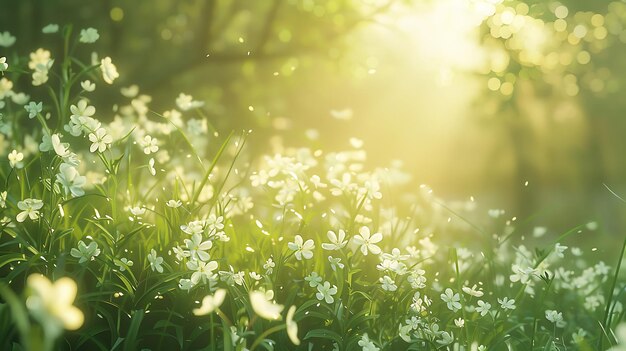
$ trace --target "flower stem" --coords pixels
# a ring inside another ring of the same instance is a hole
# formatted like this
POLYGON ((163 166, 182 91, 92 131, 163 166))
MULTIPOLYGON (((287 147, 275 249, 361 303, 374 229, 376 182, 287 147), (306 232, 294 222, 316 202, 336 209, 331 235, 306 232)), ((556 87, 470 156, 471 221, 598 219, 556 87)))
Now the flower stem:
POLYGON ((269 329, 264 332, 255 340, 250 349, 250 351, 254 351, 257 346, 269 335, 286 328, 286 324, 282 323, 280 324, 275 326, 269 329))

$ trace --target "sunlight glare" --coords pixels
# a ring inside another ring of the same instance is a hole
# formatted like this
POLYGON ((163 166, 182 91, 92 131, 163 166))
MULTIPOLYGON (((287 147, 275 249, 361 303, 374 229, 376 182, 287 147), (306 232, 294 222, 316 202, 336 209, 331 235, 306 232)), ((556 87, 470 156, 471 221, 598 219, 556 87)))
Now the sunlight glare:
POLYGON ((488 17, 494 14, 497 6, 502 0, 484 0, 480 1, 464 0, 443 0, 423 5, 403 9, 401 13, 396 14, 399 19, 395 22, 397 27, 410 41, 409 45, 419 51, 419 55, 423 60, 439 69, 442 83, 449 83, 451 74, 455 70, 472 70, 480 67, 485 59, 485 54, 479 43, 479 25, 488 17))

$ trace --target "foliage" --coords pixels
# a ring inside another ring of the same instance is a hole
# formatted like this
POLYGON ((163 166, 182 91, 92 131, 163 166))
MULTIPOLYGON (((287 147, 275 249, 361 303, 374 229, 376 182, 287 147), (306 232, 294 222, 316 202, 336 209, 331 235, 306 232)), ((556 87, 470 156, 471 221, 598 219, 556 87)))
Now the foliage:
MULTIPOLYGON (((246 142, 255 135, 247 131, 221 135, 206 116, 206 104, 180 92, 173 108, 160 114, 150 109, 151 98, 134 87, 120 89, 125 102, 112 108, 113 119, 95 117, 107 114, 111 106, 96 107, 91 98, 120 76, 111 57, 82 52, 99 39, 97 30, 85 28, 79 32, 69 25, 45 30, 64 43, 60 54, 40 48, 26 56, 13 51, 4 62, 0 90, 3 118, 0 130, 9 151, 0 169, 2 232, 0 239, 1 297, 0 326, 2 349, 118 349, 315 350, 523 350, 606 349, 626 340, 617 325, 624 319, 624 283, 618 280, 619 267, 586 260, 583 249, 571 246, 571 239, 598 230, 596 223, 581 224, 535 249, 524 240, 527 228, 500 210, 476 212, 474 200, 448 204, 423 185, 413 192, 413 182, 397 162, 382 168, 368 168, 362 142, 352 138, 351 149, 333 152, 306 147, 282 148, 260 159, 247 157, 246 142), (70 330, 59 338, 61 328, 70 330), (27 84, 24 93, 16 88, 27 84)), ((11 36, 2 34, 0 45, 11 47, 11 36)), ((535 227, 532 236, 541 238, 546 230, 535 227)))

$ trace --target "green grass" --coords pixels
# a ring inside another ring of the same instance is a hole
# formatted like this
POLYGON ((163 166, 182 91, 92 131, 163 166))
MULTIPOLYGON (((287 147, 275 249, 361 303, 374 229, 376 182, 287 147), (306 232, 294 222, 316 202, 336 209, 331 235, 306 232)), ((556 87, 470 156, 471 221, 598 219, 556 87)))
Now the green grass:
MULTIPOLYGON (((528 240, 533 231, 497 211, 476 210, 475 203, 448 203, 438 198, 426 187, 417 187, 398 167, 367 169, 365 151, 359 148, 340 151, 314 150, 308 147, 286 148, 256 160, 245 148, 248 132, 218 135, 197 103, 187 110, 183 100, 168 113, 154 113, 142 96, 123 96, 114 119, 98 118, 110 105, 89 112, 93 93, 79 88, 86 78, 107 89, 99 63, 73 54, 80 42, 68 26, 62 32, 65 49, 49 69, 47 87, 29 87, 32 101, 43 101, 43 109, 30 119, 16 90, 5 90, 0 128, 8 144, 0 170, 2 189, 0 252, 0 348, 4 350, 73 349, 106 350, 288 350, 605 350, 620 342, 613 331, 624 319, 625 285, 619 274, 621 256, 607 259, 614 267, 585 259, 587 248, 576 248, 577 237, 602 234, 583 223, 563 233, 549 233, 543 238, 528 240), (77 284, 76 300, 63 301, 75 292, 37 285, 31 276, 39 273, 54 281, 67 276, 77 284), (220 295, 223 288, 226 296, 202 316, 194 313, 206 295, 220 295), (79 327, 68 320, 74 304, 85 316, 79 327), (157 139, 158 150, 150 150, 147 135, 157 139), (287 316, 291 306, 296 306, 292 318, 287 316)), ((12 53, 5 79, 17 86, 30 85, 32 70, 24 53, 12 53)))

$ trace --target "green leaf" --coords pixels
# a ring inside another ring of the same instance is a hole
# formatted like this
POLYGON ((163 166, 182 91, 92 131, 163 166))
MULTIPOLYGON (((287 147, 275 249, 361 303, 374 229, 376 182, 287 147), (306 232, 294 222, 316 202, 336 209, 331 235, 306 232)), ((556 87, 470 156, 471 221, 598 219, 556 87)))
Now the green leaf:
POLYGON ((305 335, 304 340, 306 340, 314 338, 319 338, 329 340, 335 342, 336 342, 341 345, 342 341, 343 341, 343 337, 336 332, 335 332, 331 330, 323 329, 319 328, 321 329, 314 329, 310 331, 305 335))
POLYGON ((191 202, 191 205, 194 205, 198 198, 204 187, 208 181, 213 170, 214 169, 230 141, 233 135, 233 132, 231 132, 221 146, 217 153, 214 157, 201 182, 197 189, 195 189, 191 202))
POLYGON ((25 307, 23 303, 13 291, 4 283, 0 282, 0 296, 6 301, 10 308, 12 317, 19 332, 21 338, 23 342, 27 342, 27 338, 28 332, 30 328, 29 318, 25 307))
POLYGON ((128 329, 128 332, 125 339, 124 348, 125 351, 138 350, 138 343, 139 329, 143 320, 145 313, 143 309, 133 311, 130 325, 128 329))
POLYGON ((0 263, 0 268, 12 262, 22 261, 26 261, 25 255, 21 253, 16 253, 12 254, 4 254, 1 256, 0 263))
POLYGON ((367 314, 370 312, 366 309, 364 309, 355 314, 352 318, 350 318, 347 324, 347 329, 355 329, 358 325, 363 323, 367 321, 378 317, 379 315, 375 314, 371 315, 367 314))
POLYGON ((224 342, 224 351, 233 351, 232 337, 231 334, 230 329, 226 324, 224 320, 222 320, 222 327, 224 342))

